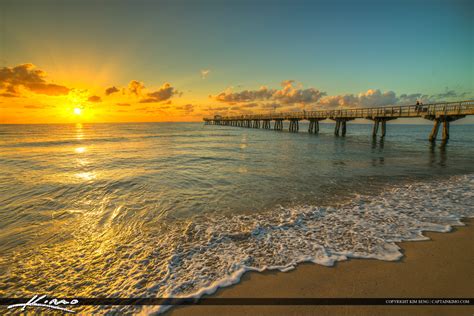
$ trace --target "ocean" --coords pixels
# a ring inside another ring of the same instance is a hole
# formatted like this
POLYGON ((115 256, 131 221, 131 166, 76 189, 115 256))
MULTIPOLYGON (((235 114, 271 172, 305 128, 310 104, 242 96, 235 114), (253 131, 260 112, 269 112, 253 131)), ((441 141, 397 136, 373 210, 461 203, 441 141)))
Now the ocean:
MULTIPOLYGON (((388 125, 387 137, 372 139, 370 124, 349 124, 347 137, 333 136, 333 124, 321 124, 320 135, 307 134, 303 125, 298 133, 220 126, 205 126, 201 123, 122 123, 114 124, 0 125, 0 297, 30 297, 38 293, 61 297, 164 297, 198 296, 213 293, 217 288, 237 283, 244 272, 271 269, 285 271, 295 268, 298 263, 308 261, 327 266, 348 258, 371 258, 383 260, 398 260, 403 256, 396 242, 404 240, 424 240, 423 231, 448 232, 465 217, 474 217, 474 125, 452 125, 449 143, 427 142, 431 125, 388 125)), ((165 311, 156 307, 89 307, 91 312, 126 312, 147 314, 165 311)))

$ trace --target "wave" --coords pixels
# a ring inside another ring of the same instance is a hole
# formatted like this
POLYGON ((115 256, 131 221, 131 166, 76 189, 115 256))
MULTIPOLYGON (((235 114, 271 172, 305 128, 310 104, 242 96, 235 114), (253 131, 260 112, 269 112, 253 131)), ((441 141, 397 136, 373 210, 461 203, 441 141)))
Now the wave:
MULTIPOLYGON (((10 273, 0 274, 0 296, 28 296, 38 293, 55 295, 59 293, 73 297, 198 297, 213 293, 219 288, 238 283, 244 272, 272 270, 287 271, 306 261, 328 266, 349 258, 369 258, 391 261, 398 260, 403 256, 396 242, 414 240, 426 240, 423 231, 449 232, 452 226, 463 225, 460 219, 474 216, 474 174, 460 176, 452 176, 442 180, 412 182, 408 184, 387 186, 381 194, 355 196, 350 202, 326 207, 310 205, 283 207, 256 214, 227 216, 211 214, 184 219, 171 219, 165 216, 151 215, 149 202, 137 203, 131 213, 118 201, 108 199, 106 194, 98 193, 97 198, 105 198, 102 209, 89 210, 76 217, 66 214, 67 220, 58 219, 55 226, 64 226, 65 232, 59 231, 56 235, 62 237, 56 242, 46 241, 47 246, 13 253, 0 259, 0 269, 7 266, 10 273)), ((125 306, 105 307, 85 307, 84 313, 116 313, 159 314, 165 312, 170 306, 151 307, 125 306)))
MULTIPOLYGON (((200 218, 188 223, 185 229, 175 235, 177 239, 172 242, 176 247, 174 254, 170 259, 167 274, 171 276, 156 286, 161 297, 200 297, 206 294, 212 294, 220 287, 225 287, 239 282, 242 275, 248 271, 280 270, 287 271, 293 269, 301 262, 311 262, 331 267, 335 262, 355 258, 369 258, 390 261, 398 260, 403 256, 396 242, 426 240, 423 231, 449 232, 452 226, 462 225, 461 218, 474 216, 474 175, 452 177, 440 182, 419 182, 389 189, 377 197, 359 196, 347 204, 336 207, 327 207, 305 206, 290 208, 280 208, 269 213, 257 215, 241 215, 230 217, 212 217, 200 218)), ((157 314, 166 311, 170 306, 142 309, 142 314, 157 314)))
POLYGON ((114 142, 112 143, 120 142, 124 142, 134 140, 129 137, 105 137, 103 138, 98 138, 76 139, 54 140, 45 141, 25 142, 17 142, 15 143, 2 145, 2 147, 20 148, 23 147, 45 147, 67 145, 74 145, 94 143, 105 142, 114 142))

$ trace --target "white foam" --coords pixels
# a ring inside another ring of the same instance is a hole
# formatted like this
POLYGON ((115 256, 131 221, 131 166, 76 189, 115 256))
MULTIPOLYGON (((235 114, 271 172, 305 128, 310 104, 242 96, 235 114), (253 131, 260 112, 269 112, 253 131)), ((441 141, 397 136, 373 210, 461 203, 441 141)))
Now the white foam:
MULTIPOLYGON (((229 217, 212 215, 200 216, 183 221, 166 222, 155 230, 148 231, 139 225, 128 225, 125 231, 116 231, 113 226, 105 230, 102 225, 92 227, 89 221, 81 219, 73 228, 74 239, 40 248, 17 253, 8 258, 9 273, 0 275, 0 283, 4 289, 16 289, 16 295, 30 296, 29 290, 19 286, 18 275, 24 280, 48 280, 47 285, 35 284, 34 290, 41 289, 51 294, 63 293, 79 297, 199 297, 213 293, 219 288, 238 283, 245 272, 271 270, 290 271, 304 261, 331 267, 336 262, 353 258, 367 258, 392 261, 401 259, 402 253, 396 242, 411 240, 427 240, 422 231, 449 232, 452 226, 462 225, 461 218, 474 216, 474 175, 451 177, 441 181, 420 182, 388 188, 379 196, 357 196, 349 203, 336 207, 322 207, 307 205, 289 208, 281 207, 272 211, 250 215, 236 215, 229 217)), ((152 314, 161 313, 171 306, 153 307, 126 306, 108 307, 91 307, 83 313, 131 313, 152 314)))
MULTIPOLYGON (((213 217, 201 218, 190 221, 180 240, 174 241, 182 245, 176 255, 180 258, 170 265, 173 282, 163 283, 159 296, 184 297, 199 297, 213 293, 219 288, 238 283, 245 272, 271 270, 290 271, 302 262, 312 262, 326 266, 332 266, 335 262, 353 258, 367 258, 391 261, 399 260, 403 255, 395 242, 427 240, 422 231, 449 232, 452 226, 462 225, 461 218, 474 216, 473 200, 474 175, 452 177, 440 182, 420 182, 390 189, 375 197, 359 196, 349 204, 336 208, 332 207, 322 208, 314 206, 304 206, 293 208, 281 208, 269 213, 254 215, 240 215, 232 217, 213 217)), ((141 310, 144 314, 164 312, 168 307, 141 310)))

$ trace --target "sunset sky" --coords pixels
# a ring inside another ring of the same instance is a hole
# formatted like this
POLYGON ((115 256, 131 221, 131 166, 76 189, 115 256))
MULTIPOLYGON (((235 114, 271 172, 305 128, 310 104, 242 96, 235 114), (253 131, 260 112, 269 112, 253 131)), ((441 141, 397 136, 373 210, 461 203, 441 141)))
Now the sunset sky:
POLYGON ((266 0, 194 1, 80 1, 2 0, 0 4, 0 123, 124 122, 139 121, 200 121, 202 116, 216 113, 231 114, 285 110, 413 104, 418 100, 425 102, 474 99, 474 23, 472 17, 474 2, 469 0, 421 1, 273 1, 266 0))

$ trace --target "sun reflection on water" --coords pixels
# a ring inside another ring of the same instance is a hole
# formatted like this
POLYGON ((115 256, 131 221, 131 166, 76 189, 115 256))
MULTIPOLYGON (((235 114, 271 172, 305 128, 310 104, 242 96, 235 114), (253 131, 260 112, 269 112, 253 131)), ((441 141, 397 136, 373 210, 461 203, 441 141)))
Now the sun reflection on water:
POLYGON ((83 129, 83 125, 81 123, 77 123, 75 126, 76 130, 76 140, 82 140, 84 137, 83 129))
POLYGON ((94 172, 80 172, 75 174, 78 178, 88 181, 92 180, 96 178, 96 173, 94 172))

